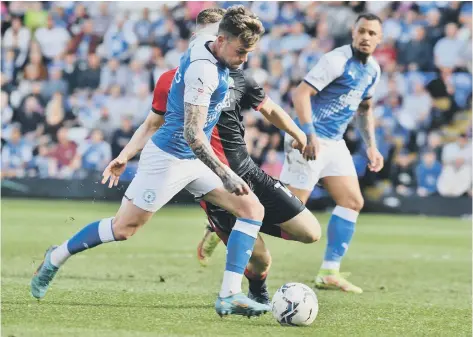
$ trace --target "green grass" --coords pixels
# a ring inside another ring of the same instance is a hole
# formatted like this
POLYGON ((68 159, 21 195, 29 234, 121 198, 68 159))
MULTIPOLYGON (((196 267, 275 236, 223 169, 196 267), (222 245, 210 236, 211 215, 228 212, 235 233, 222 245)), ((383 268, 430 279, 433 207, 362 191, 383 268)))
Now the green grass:
MULTIPOLYGON (((455 219, 396 216, 362 215, 352 244, 342 266, 344 271, 352 271, 351 280, 365 290, 361 296, 332 291, 317 291, 320 304, 319 316, 311 327, 303 328, 280 327, 270 314, 250 320, 242 317, 227 317, 221 320, 214 312, 213 304, 220 286, 224 262, 224 248, 219 246, 209 267, 201 269, 195 257, 196 244, 203 233, 204 216, 201 209, 172 207, 161 210, 137 235, 127 242, 107 244, 74 257, 63 267, 45 299, 39 303, 29 295, 29 284, 32 273, 41 260, 45 249, 51 244, 59 244, 89 222, 113 215, 118 205, 105 203, 25 200, 2 200, 2 336, 48 336, 115 336, 259 336, 471 336, 471 222, 455 219)), ((296 281, 311 285, 322 258, 326 240, 310 245, 265 238, 273 257, 273 266, 268 281, 272 293, 285 282, 296 281)), ((328 215, 322 214, 318 217, 324 225, 328 221, 328 215)))

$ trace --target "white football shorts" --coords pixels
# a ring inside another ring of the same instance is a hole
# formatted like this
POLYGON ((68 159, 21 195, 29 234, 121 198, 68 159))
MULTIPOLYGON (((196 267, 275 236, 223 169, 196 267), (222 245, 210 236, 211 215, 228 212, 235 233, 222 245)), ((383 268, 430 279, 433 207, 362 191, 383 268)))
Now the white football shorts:
POLYGON ((332 140, 319 138, 320 149, 319 156, 316 160, 312 161, 305 160, 299 151, 292 148, 292 143, 293 139, 290 135, 286 133, 284 142, 285 154, 285 159, 280 177, 282 182, 292 187, 299 189, 312 191, 320 178, 331 176, 352 176, 357 177, 357 175, 353 160, 344 140, 332 140))
POLYGON ((143 150, 140 159, 137 172, 125 193, 125 198, 132 201, 134 205, 144 210, 151 212, 155 212, 165 205, 179 192, 184 188, 197 197, 201 197, 216 188, 223 186, 221 179, 207 166, 203 162, 198 159, 180 159, 162 150, 149 140, 143 150))

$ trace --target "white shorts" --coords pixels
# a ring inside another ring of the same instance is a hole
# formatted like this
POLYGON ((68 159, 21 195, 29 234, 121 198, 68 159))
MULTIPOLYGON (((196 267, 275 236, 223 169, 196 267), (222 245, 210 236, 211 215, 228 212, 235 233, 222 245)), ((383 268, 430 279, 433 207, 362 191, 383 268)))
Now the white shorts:
POLYGON ((133 201, 133 204, 142 209, 151 212, 155 212, 163 206, 179 192, 184 188, 197 197, 201 197, 216 188, 223 186, 221 179, 208 167, 198 159, 180 159, 160 149, 150 140, 143 149, 140 159, 137 172, 125 193, 125 198, 133 201))
POLYGON ((292 144, 293 138, 287 133, 284 139, 286 153, 285 160, 280 177, 282 182, 292 187, 299 189, 312 191, 319 179, 329 176, 352 176, 357 177, 356 170, 350 153, 346 145, 344 140, 338 140, 319 139, 320 148, 319 157, 313 161, 309 161, 305 160, 299 151, 292 148, 292 144))

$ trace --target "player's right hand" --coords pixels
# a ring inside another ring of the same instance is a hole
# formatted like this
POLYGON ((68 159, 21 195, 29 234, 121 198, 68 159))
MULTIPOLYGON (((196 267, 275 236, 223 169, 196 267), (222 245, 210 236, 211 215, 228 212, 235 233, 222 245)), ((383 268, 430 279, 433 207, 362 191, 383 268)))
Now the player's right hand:
POLYGON ((101 182, 103 184, 105 184, 108 180, 109 182, 108 187, 111 188, 118 185, 120 175, 125 171, 128 159, 123 157, 118 156, 118 157, 111 161, 107 167, 105 169, 103 173, 103 178, 101 182))
POLYGON ((226 175, 222 178, 222 181, 226 190, 239 196, 249 194, 250 190, 250 189, 246 182, 232 171, 228 170, 226 175))
POLYGON ((294 139, 292 143, 292 148, 297 149, 301 154, 304 152, 305 148, 307 145, 307 136, 301 131, 297 138, 294 138, 294 139))
POLYGON ((308 139, 307 141, 307 145, 302 153, 304 159, 309 160, 315 160, 319 153, 320 149, 320 145, 318 140, 315 134, 309 134, 308 136, 307 134, 308 139))

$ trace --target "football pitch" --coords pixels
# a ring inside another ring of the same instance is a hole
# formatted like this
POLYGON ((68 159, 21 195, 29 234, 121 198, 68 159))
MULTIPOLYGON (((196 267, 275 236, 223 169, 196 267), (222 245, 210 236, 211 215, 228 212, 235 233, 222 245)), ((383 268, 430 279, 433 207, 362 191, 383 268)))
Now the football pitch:
MULTIPOLYGON (((143 337, 148 336, 431 336, 471 336, 471 275, 471 221, 458 219, 376 215, 361 214, 353 242, 342 265, 342 270, 351 272, 350 280, 364 289, 362 296, 333 291, 316 291, 320 307, 319 314, 313 325, 305 328, 281 327, 269 313, 262 317, 249 319, 238 316, 221 318, 214 312, 214 304, 223 273, 225 249, 222 245, 218 247, 208 268, 201 268, 195 256, 197 244, 203 234, 204 214, 198 207, 169 207, 162 210, 128 242, 110 243, 71 258, 58 274, 44 300, 38 302, 29 294, 29 283, 33 272, 41 261, 45 249, 52 244, 59 244, 88 223, 114 214, 118 204, 106 203, 24 200, 2 200, 2 336, 24 337, 83 336, 143 337)), ((273 257, 273 263, 268 282, 271 293, 286 282, 301 282, 313 286, 314 277, 323 257, 325 238, 319 243, 307 245, 275 239, 264 236, 273 257)), ((322 224, 325 232, 328 214, 316 214, 322 224)))

